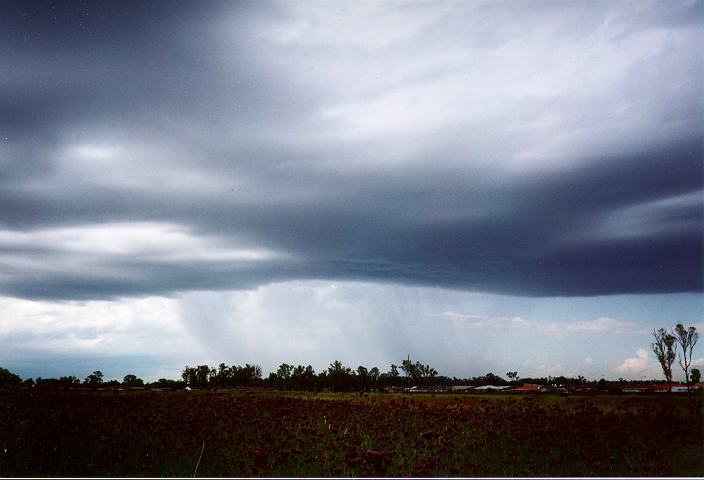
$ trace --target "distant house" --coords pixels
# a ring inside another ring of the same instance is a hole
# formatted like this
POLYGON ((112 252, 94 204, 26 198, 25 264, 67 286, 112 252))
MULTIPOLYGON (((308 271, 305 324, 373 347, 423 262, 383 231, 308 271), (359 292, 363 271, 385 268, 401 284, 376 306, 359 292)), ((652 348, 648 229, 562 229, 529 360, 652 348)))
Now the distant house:
POLYGON ((393 386, 389 386, 384 388, 384 391, 388 393, 402 393, 404 392, 408 390, 404 387, 393 386))
POLYGON ((474 389, 474 387, 473 386, 461 385, 456 385, 451 387, 451 392, 454 393, 466 393, 474 389))
POLYGON ((596 393, 596 391, 594 387, 592 387, 584 385, 575 385, 577 386, 573 386, 573 392, 579 394, 592 394, 596 393))
POLYGON ((513 393, 537 393, 546 392, 547 388, 543 386, 537 385, 525 385, 521 386, 515 387, 509 389, 508 392, 513 393))
POLYGON ((115 388, 119 391, 128 391, 145 390, 146 387, 142 386, 135 386, 127 384, 122 384, 115 388))
POLYGON ((502 386, 488 385, 484 385, 486 386, 482 386, 474 388, 473 391, 478 392, 496 392, 505 390, 511 388, 508 386, 502 386))
POLYGON ((410 388, 409 393, 442 393, 447 392, 447 388, 440 385, 434 385, 432 386, 415 386, 410 388))
POLYGON ((647 387, 645 386, 626 386, 621 389, 622 393, 643 393, 647 391, 647 387))
MULTIPOLYGON (((658 393, 668 393, 668 384, 655 384, 657 385, 652 385, 650 391, 658 393)), ((683 384, 673 383, 670 391, 674 393, 687 393, 687 386, 683 384)))

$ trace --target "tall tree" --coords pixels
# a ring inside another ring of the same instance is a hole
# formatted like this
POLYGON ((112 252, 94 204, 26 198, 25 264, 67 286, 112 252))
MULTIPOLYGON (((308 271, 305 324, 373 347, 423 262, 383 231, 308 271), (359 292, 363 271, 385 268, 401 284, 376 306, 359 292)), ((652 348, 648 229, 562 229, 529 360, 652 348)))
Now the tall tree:
POLYGON ((412 379, 414 383, 418 382, 421 384, 427 384, 429 380, 437 376, 438 372, 432 367, 428 365, 425 365, 418 361, 414 363, 409 359, 402 361, 401 369, 405 372, 407 379, 412 379))
POLYGON ((86 377, 84 383, 92 385, 96 385, 104 383, 103 382, 103 373, 100 371, 94 371, 93 373, 86 377))
POLYGON ((671 392, 672 376, 672 364, 676 358, 675 345, 676 340, 674 336, 668 333, 664 328, 659 328, 661 329, 651 331, 653 336, 654 336, 655 342, 650 345, 659 362, 668 383, 668 392, 671 392))
POLYGON ((407 359, 402 361, 401 365, 401 369, 404 371, 405 375, 414 378, 417 376, 417 372, 416 365, 409 359, 407 359))
POLYGON ((292 390, 299 390, 297 391, 305 390, 304 381, 304 377, 305 367, 300 364, 292 368, 291 374, 291 378, 292 390))
POLYGON ((308 391, 311 391, 315 389, 315 378, 316 378, 314 369, 311 365, 307 365, 304 370, 302 375, 303 381, 303 388, 308 391))
POLYGON ((677 342, 682 349, 682 353, 679 359, 679 364, 685 373, 685 378, 688 391, 690 383, 689 378, 689 368, 691 364, 693 347, 698 342, 698 332, 696 331, 696 327, 692 326, 686 328, 681 324, 677 324, 673 331, 677 342))
POLYGON ((246 364, 244 368, 248 373, 248 378, 250 382, 257 382, 261 380, 262 376, 262 370, 260 365, 254 364, 255 365, 246 364))
POLYGON ((408 358, 402 361, 401 368, 404 371, 406 380, 406 389, 409 390, 410 388, 410 380, 413 375, 414 369, 414 365, 411 361, 409 355, 408 358))
POLYGON ((124 376, 123 380, 123 384, 134 387, 135 386, 143 386, 144 384, 143 380, 135 375, 133 374, 128 374, 124 376))
POLYGON ((196 369, 196 382, 198 386, 204 388, 208 386, 210 381, 215 377, 217 373, 216 369, 212 369, 207 365, 199 365, 196 369))
POLYGON ((70 375, 68 376, 62 376, 57 380, 65 387, 69 387, 74 384, 80 384, 80 379, 74 376, 70 375))
POLYGON ((351 369, 349 367, 345 367, 339 360, 335 360, 328 368, 328 373, 327 378, 333 389, 336 392, 343 390, 348 390, 350 379, 354 380, 351 369))
POLYGON ((356 371, 359 383, 359 388, 362 393, 365 392, 368 375, 368 369, 362 365, 358 366, 356 371))
POLYGON ((370 381, 371 379, 372 388, 374 389, 378 388, 378 383, 380 376, 380 371, 378 367, 372 367, 369 371, 370 381))
POLYGON ((22 382, 21 377, 4 368, 0 368, 0 387, 11 385, 16 385, 22 382))
POLYGON ((186 385, 192 388, 196 386, 197 380, 197 369, 194 367, 189 367, 187 364, 183 371, 181 376, 186 385))
POLYGON ((278 388, 282 390, 291 389, 292 385, 291 378, 293 371, 294 367, 286 363, 282 363, 279 367, 276 373, 277 383, 278 388))
POLYGON ((388 375, 390 379, 392 387, 393 386, 397 386, 397 379, 398 379, 400 375, 398 370, 398 366, 394 364, 390 364, 390 369, 388 375))
POLYGON ((232 383, 234 370, 233 368, 227 367, 225 363, 220 363, 217 369, 217 372, 215 377, 215 381, 216 385, 221 386, 228 385, 232 383))

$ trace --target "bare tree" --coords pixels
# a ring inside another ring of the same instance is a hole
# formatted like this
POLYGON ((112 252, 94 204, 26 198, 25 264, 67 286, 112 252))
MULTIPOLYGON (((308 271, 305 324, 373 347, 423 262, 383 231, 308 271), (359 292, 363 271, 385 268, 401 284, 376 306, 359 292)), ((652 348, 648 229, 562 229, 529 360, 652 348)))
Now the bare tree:
POLYGON ((674 362, 676 354, 675 351, 675 337, 667 332, 664 328, 659 328, 661 329, 651 331, 655 339, 655 342, 651 344, 652 349, 658 360, 668 383, 668 393, 671 392, 672 376, 672 363, 674 362))
POLYGON ((401 369, 405 372, 406 380, 406 391, 410 391, 410 376, 414 367, 414 366, 410 360, 410 356, 409 354, 407 360, 403 360, 401 365, 401 369))
POLYGON ((697 343, 698 338, 698 334, 695 327, 693 326, 686 328, 681 324, 677 324, 673 331, 677 342, 682 349, 682 353, 679 359, 679 364, 685 373, 685 378, 688 391, 690 383, 689 378, 689 370, 692 360, 692 353, 694 345, 697 343))

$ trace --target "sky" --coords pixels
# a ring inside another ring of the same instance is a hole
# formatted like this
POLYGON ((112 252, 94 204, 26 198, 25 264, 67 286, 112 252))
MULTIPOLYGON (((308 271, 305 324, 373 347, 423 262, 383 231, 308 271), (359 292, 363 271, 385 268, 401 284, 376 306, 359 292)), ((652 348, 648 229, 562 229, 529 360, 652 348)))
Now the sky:
MULTIPOLYGON (((179 377, 184 365, 259 363, 266 374, 282 363, 312 365, 318 372, 337 358, 349 366, 378 366, 383 372, 409 355, 448 376, 466 377, 517 370, 522 377, 556 375, 639 379, 663 376, 650 348, 653 329, 682 323, 704 329, 704 85, 704 3, 700 1, 228 2, 50 2, 0 2, 0 365, 25 377, 86 376, 97 368, 113 379, 132 372, 148 380, 179 377)), ((704 346, 694 350, 695 365, 704 366, 704 346)))

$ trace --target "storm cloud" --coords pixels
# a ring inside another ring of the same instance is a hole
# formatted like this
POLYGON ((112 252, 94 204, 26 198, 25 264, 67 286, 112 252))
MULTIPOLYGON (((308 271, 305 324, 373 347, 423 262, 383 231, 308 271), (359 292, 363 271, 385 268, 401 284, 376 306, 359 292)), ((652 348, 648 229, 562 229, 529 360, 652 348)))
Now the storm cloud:
POLYGON ((23 298, 73 300, 176 294, 180 292, 243 289, 283 281, 324 279, 389 282, 523 296, 581 296, 702 291, 704 203, 704 112, 703 3, 685 2, 452 2, 448 3, 178 2, 2 2, 0 11, 0 294, 23 298))

